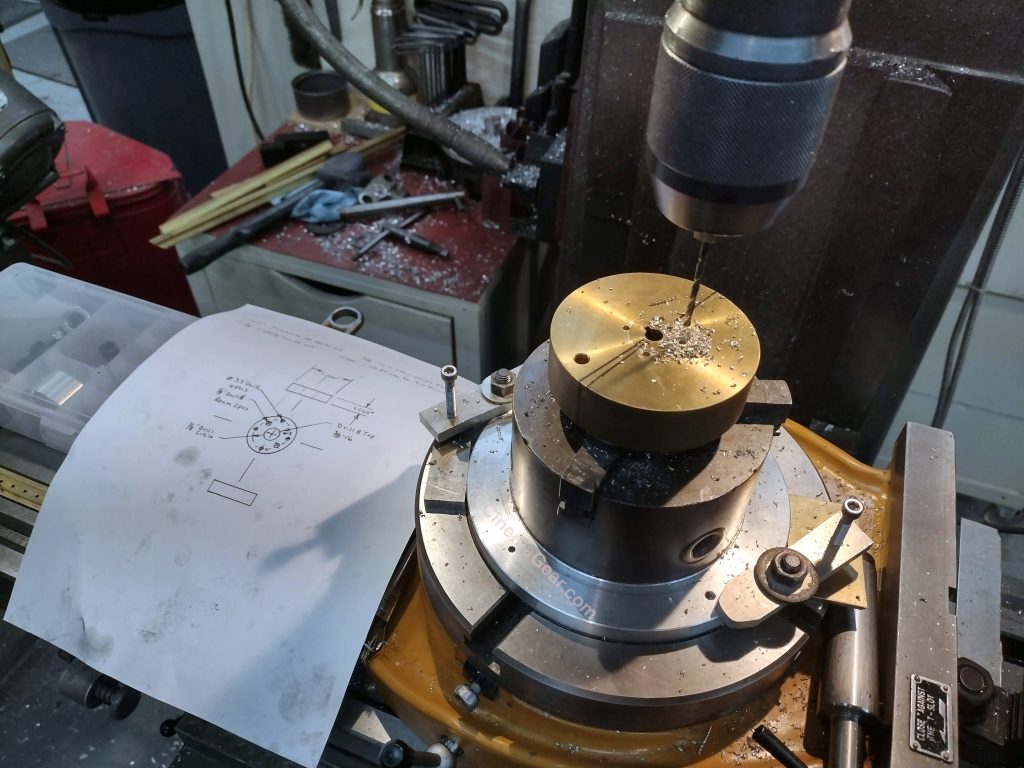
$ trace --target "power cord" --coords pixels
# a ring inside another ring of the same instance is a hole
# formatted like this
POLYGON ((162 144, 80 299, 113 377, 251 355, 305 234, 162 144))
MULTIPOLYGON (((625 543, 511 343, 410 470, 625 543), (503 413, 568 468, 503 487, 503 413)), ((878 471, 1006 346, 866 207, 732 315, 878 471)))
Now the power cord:
POLYGON ((945 422, 951 407, 973 331, 978 309, 996 257, 1002 244, 1011 219, 1024 190, 1024 143, 1017 154, 1001 197, 993 224, 986 239, 978 265, 960 310, 948 344, 938 399, 931 426, 941 428, 945 422))
POLYGON ((265 136, 258 123, 247 90, 241 59, 233 10, 231 0, 225 0, 225 4, 233 56, 237 78, 242 98, 253 129, 260 141, 264 140, 265 136))

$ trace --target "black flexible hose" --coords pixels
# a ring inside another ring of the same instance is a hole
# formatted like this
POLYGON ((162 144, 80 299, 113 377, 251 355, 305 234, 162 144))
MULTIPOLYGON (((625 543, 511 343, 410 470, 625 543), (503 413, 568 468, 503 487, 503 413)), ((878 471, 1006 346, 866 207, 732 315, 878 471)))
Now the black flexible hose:
POLYGON ((941 385, 931 426, 941 428, 944 424, 951 406, 966 357, 969 341, 972 335, 978 309, 996 257, 1004 240, 1010 221, 1024 191, 1024 143, 1017 154, 999 203, 995 217, 966 296, 960 310, 948 344, 941 385))
POLYGON ((439 142, 455 151, 469 162, 489 172, 503 173, 509 169, 509 161, 500 151, 476 135, 461 128, 450 120, 409 99, 380 79, 331 35, 303 0, 278 0, 287 15, 296 25, 299 31, 327 62, 347 77, 355 87, 405 121, 439 142))

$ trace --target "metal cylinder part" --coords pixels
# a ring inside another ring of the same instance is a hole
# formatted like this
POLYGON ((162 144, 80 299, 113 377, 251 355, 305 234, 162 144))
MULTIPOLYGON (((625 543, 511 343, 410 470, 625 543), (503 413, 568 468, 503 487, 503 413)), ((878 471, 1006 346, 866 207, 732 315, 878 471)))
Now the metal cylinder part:
POLYGON ((599 578, 630 583, 658 583, 683 578, 705 568, 730 545, 738 532, 760 468, 772 443, 772 425, 736 424, 718 439, 690 451, 658 455, 618 448, 596 440, 561 415, 558 402, 550 395, 548 379, 548 344, 539 347, 523 365, 513 396, 515 431, 512 437, 511 491, 516 507, 527 528, 544 548, 569 565, 599 578))
POLYGON ((652 92, 647 131, 647 155, 656 201, 661 212, 676 225, 695 232, 726 236, 746 234, 768 227, 802 185, 815 158, 853 39, 846 18, 849 0, 738 0, 726 3, 703 0, 676 0, 666 16, 652 92))
POLYGON ((684 322, 692 281, 662 274, 628 273, 597 279, 570 293, 558 307, 552 319, 548 375, 551 391, 562 413, 588 434, 613 445, 641 451, 666 452, 689 450, 716 440, 738 421, 760 360, 760 341, 750 321, 730 300, 706 286, 700 289, 690 325, 684 322))
POLYGON ((863 763, 863 749, 860 723, 863 718, 878 715, 879 697, 876 569, 870 557, 864 555, 865 608, 859 609, 835 605, 829 608, 826 620, 826 660, 819 693, 818 713, 831 719, 829 765, 838 768, 859 768, 863 763))
POLYGON ((437 106, 466 83, 466 48, 464 40, 460 38, 418 41, 399 44, 399 50, 406 51, 411 65, 415 71, 417 84, 417 95, 420 102, 428 106, 437 106))
POLYGON ((844 715, 838 715, 832 719, 830 727, 828 762, 829 768, 862 768, 864 761, 863 738, 858 720, 844 715))
POLYGON ((300 115, 306 119, 320 121, 330 121, 345 116, 350 111, 350 101, 347 88, 347 79, 339 73, 328 71, 309 71, 298 74, 292 81, 292 87, 297 109, 300 115))
POLYGON ((406 13, 405 0, 372 0, 370 12, 376 62, 375 73, 388 84, 405 94, 415 93, 417 87, 405 65, 403 56, 394 50, 399 36, 409 27, 406 13))

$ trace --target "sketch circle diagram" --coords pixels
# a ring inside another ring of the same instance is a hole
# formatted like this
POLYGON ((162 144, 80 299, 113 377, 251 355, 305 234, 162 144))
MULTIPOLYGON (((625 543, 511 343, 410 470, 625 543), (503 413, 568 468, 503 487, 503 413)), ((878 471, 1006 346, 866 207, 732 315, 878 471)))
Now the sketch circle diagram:
POLYGON ((272 416, 262 417, 249 428, 246 437, 247 444, 254 451, 261 454, 275 453, 282 450, 295 441, 298 427, 292 419, 279 414, 272 416))

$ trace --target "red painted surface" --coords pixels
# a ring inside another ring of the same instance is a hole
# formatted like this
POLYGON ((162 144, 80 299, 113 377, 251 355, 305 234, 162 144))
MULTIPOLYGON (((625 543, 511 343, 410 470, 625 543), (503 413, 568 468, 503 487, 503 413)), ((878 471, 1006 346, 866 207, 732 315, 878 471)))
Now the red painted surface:
MULTIPOLYGON (((387 239, 359 262, 352 258, 367 232, 374 231, 373 220, 351 224, 339 233, 320 237, 309 234, 301 222, 291 221, 254 240, 253 245, 281 254, 304 259, 340 269, 364 274, 399 284, 476 303, 480 301, 492 277, 498 274, 517 241, 516 236, 487 225, 482 220, 480 202, 468 201, 465 210, 439 209, 429 214, 412 227, 413 231, 445 246, 451 254, 447 261, 387 239)), ((370 173, 390 172, 400 180, 409 195, 449 190, 443 181, 415 171, 398 171, 396 154, 375 164, 370 173)), ((258 151, 253 150, 205 189, 191 202, 189 207, 208 198, 213 190, 241 181, 263 170, 258 151)), ((387 218, 395 223, 408 214, 399 212, 387 218)), ((230 224, 215 231, 219 233, 230 224)))
MULTIPOLYGON (((165 154, 94 123, 68 121, 66 141, 55 163, 60 178, 9 219, 19 228, 29 230, 73 264, 69 272, 42 262, 38 265, 102 286, 196 315, 197 309, 175 252, 160 249, 147 242, 158 233, 158 227, 185 201, 181 176, 165 154)), ((45 252, 26 237, 22 239, 33 252, 45 252)))

